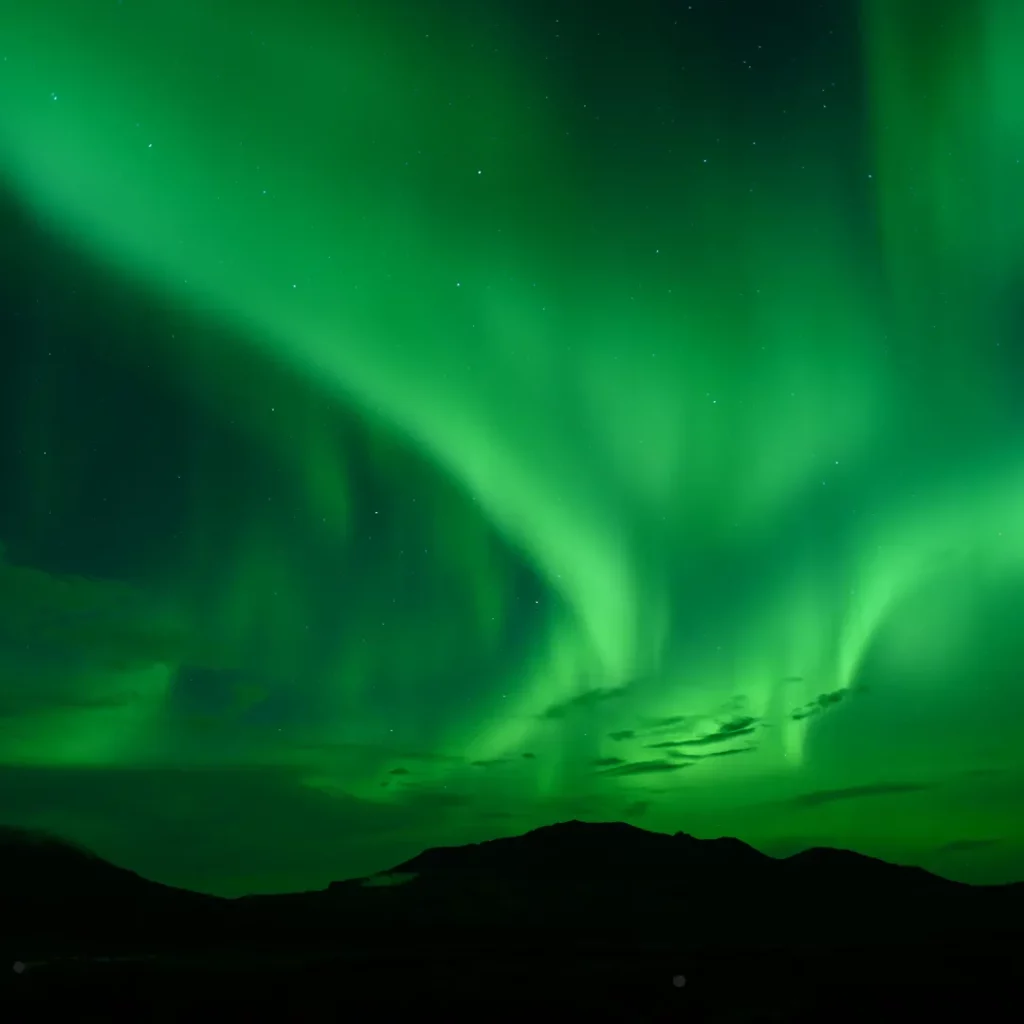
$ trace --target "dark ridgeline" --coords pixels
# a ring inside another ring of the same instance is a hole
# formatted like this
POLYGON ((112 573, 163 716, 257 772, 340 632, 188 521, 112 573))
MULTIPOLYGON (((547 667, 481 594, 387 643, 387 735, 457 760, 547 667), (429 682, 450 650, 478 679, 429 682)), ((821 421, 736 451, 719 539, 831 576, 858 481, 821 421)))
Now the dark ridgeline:
POLYGON ((0 944, 4 958, 0 998, 48 1012, 62 1000, 100 1014, 192 1011, 207 1004, 256 1007, 275 1019, 338 1019, 350 1012, 430 1013, 488 1019, 538 1008, 615 1020, 837 1020, 869 1013, 876 1019, 908 1019, 932 1012, 982 1013, 984 1008, 1020 1006, 1024 975, 1024 884, 976 888, 846 851, 817 849, 774 860, 735 839, 700 840, 683 833, 665 836, 620 823, 593 824, 571 821, 534 830, 522 836, 460 847, 431 849, 372 878, 337 882, 319 892, 223 899, 156 884, 60 840, 15 829, 0 830, 0 944))

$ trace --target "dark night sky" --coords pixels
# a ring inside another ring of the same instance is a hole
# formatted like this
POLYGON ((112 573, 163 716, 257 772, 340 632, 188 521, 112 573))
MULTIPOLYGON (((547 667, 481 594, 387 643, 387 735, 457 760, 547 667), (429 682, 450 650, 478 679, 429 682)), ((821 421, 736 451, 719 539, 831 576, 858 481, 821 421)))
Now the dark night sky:
POLYGON ((36 0, 0 10, 0 821, 55 830, 157 880, 225 894, 307 888, 389 866, 427 846, 475 841, 573 817, 740 838, 774 854, 836 844, 973 882, 1024 879, 1024 117, 1024 6, 1013 0, 936 4, 919 0, 594 3, 286 0, 36 0))

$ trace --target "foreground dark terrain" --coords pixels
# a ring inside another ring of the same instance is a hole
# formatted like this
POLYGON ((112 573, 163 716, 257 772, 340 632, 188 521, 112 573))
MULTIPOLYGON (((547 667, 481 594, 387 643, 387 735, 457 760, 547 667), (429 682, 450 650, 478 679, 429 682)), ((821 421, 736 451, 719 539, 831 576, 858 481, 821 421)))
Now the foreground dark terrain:
POLYGON ((75 1019, 173 1019, 238 1010, 248 1019, 335 1020, 354 1014, 412 1015, 440 1013, 448 1019, 502 1019, 538 1011, 573 1018, 632 1021, 801 1020, 900 1020, 1018 1013, 1024 1003, 1024 884, 975 888, 844 851, 817 849, 776 861, 734 839, 704 840, 646 832, 627 825, 569 822, 478 845, 430 850, 374 878, 339 882, 320 892, 226 900, 158 885, 62 842, 9 829, 0 838, 0 999, 15 1006, 19 1021, 70 1011, 75 1019))

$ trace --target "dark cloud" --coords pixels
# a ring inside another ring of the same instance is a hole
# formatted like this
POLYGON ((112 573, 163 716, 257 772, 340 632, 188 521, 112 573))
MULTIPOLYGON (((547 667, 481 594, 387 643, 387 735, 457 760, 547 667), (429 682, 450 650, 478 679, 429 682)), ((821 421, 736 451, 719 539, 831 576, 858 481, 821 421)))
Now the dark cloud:
POLYGON ((608 767, 624 763, 623 759, 614 757, 605 757, 596 759, 591 763, 596 766, 608 767))
POLYGON ((510 759, 504 758, 495 758, 497 759, 478 760, 471 762, 471 766, 486 768, 508 763, 510 759))
POLYGON ((752 734, 757 730, 755 726, 743 728, 720 729, 713 733, 697 738, 677 742, 673 745, 690 747, 710 745, 729 741, 737 737, 752 734))
POLYGON ((918 792, 930 789, 931 785, 915 783, 880 783, 877 784, 818 791, 798 796, 788 801, 791 806, 803 808, 814 807, 829 803, 845 800, 918 792))
POLYGON ((537 717, 545 720, 560 719, 573 712, 597 706, 604 702, 624 696, 630 690, 630 684, 618 687, 610 688, 598 688, 587 691, 575 697, 551 705, 537 717))
POLYGON ((984 848, 990 847, 1000 842, 1000 839, 966 839, 952 841, 936 848, 936 853, 941 854, 968 852, 984 848))
POLYGON ((801 720, 818 714, 830 707, 841 702, 854 692, 866 692, 866 688, 860 686, 849 689, 842 688, 826 693, 821 693, 814 700, 803 706, 794 710, 791 714, 792 720, 801 720))
POLYGON ((409 775, 410 771, 403 767, 397 767, 390 770, 389 774, 394 775, 409 775))
POLYGON ((536 755, 531 752, 524 752, 521 756, 525 759, 535 759, 536 755))
POLYGON ((622 741, 635 738, 635 734, 634 730, 622 730, 610 733, 609 738, 616 741, 622 741))
POLYGON ((801 682, 804 680, 804 676, 795 675, 784 677, 782 680, 783 683, 801 682))
POLYGON ((752 734, 755 730, 755 724, 759 719, 749 716, 743 716, 731 720, 723 724, 714 732, 700 737, 681 740, 665 741, 647 745, 649 749, 667 749, 710 745, 727 741, 737 737, 752 734))
POLYGON ((675 764, 669 761, 657 760, 625 763, 604 770, 600 774, 607 776, 625 776, 676 771, 689 766, 685 764, 675 764))
POLYGON ((748 730, 750 726, 756 723, 758 719, 751 716, 744 716, 732 720, 722 725, 718 731, 722 733, 738 734, 748 730))
POLYGON ((759 748, 755 745, 751 745, 746 747, 727 749, 729 750, 713 751, 703 754, 694 754, 673 750, 668 751, 668 756, 681 760, 693 761, 702 760, 707 758, 729 756, 752 752, 759 748))
POLYGON ((681 724, 689 720, 689 716, 679 715, 662 718, 657 720, 653 723, 655 727, 681 724))
POLYGON ((651 801, 644 801, 643 800, 633 802, 625 807, 622 812, 624 817, 631 817, 635 818, 644 816, 651 806, 651 801))

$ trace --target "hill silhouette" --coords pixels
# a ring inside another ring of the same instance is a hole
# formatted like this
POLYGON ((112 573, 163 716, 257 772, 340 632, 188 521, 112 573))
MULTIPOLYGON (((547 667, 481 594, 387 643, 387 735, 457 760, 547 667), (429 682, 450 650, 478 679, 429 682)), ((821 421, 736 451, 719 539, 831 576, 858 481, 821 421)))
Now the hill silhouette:
POLYGON ((79 1008, 88 994, 106 1014, 147 1012, 154 1002, 184 1009, 206 1001, 245 1002, 299 1019, 329 1006, 339 1014, 367 1008, 495 1016, 502 1007, 514 1014, 539 1004, 603 1019, 771 1019, 845 1019, 843 1013, 919 1013, 933 1001, 937 1012, 962 1001, 966 1013, 998 999, 1021 1000, 1024 884, 978 888, 850 852, 818 848, 776 860, 731 837, 711 840, 649 832, 626 824, 568 821, 513 837, 456 847, 433 848, 373 876, 339 881, 316 892, 223 899, 158 884, 47 834, 0 828, 0 943, 10 965, 0 994, 42 1006, 67 997, 79 1008))
POLYGON ((503 838, 460 847, 432 848, 391 870, 397 873, 418 873, 440 876, 456 873, 499 873, 504 877, 541 879, 556 877, 607 877, 626 872, 675 873, 683 868, 700 864, 732 870, 758 869, 772 859, 734 838, 700 840, 681 832, 671 835, 652 832, 624 823, 588 823, 572 820, 567 822, 541 827, 518 837, 503 838))
POLYGON ((36 906, 43 902, 59 902, 62 906, 67 900, 114 899, 121 893, 146 894, 148 899, 207 899, 196 894, 145 879, 134 872, 111 864, 84 846, 64 839, 46 831, 0 826, 0 892, 5 900, 14 900, 36 906))

